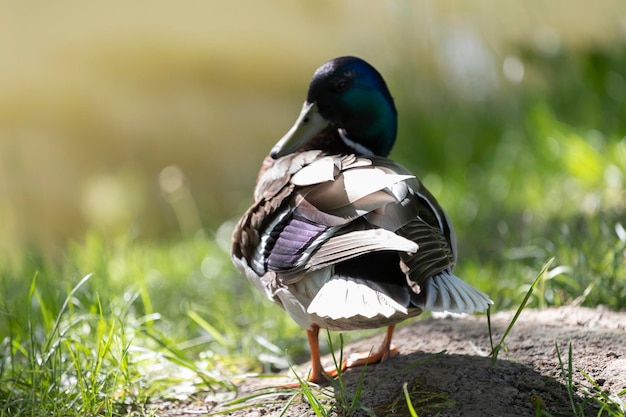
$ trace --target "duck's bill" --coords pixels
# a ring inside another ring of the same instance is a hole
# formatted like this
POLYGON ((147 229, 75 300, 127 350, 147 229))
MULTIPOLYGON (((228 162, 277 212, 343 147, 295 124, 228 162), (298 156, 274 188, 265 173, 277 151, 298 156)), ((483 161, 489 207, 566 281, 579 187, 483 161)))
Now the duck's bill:
POLYGON ((320 115, 316 103, 309 103, 305 101, 302 110, 295 123, 291 128, 279 141, 271 150, 270 155, 272 158, 276 159, 296 151, 329 125, 329 122, 320 115))

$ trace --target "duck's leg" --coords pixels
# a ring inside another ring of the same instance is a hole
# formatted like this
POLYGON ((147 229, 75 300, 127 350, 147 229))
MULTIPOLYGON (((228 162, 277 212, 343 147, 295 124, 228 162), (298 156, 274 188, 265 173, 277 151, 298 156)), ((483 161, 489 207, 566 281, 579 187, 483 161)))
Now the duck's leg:
POLYGON ((351 368, 368 364, 383 362, 389 358, 397 355, 398 351, 397 347, 391 345, 391 341, 394 333, 395 326, 391 324, 387 329, 386 335, 378 349, 378 350, 365 354, 359 354, 351 355, 345 366, 347 368, 351 368))
MULTIPOLYGON (((307 335, 311 353, 311 371, 307 381, 319 384, 327 381, 325 374, 333 378, 339 374, 337 369, 324 370, 321 363, 319 344, 319 332, 320 328, 316 325, 312 325, 312 329, 307 331, 307 335)), ((344 360, 342 364, 342 370, 346 370, 346 361, 344 360)))
MULTIPOLYGON (((394 333, 395 326, 393 325, 387 328, 386 334, 378 350, 364 354, 351 355, 348 360, 343 360, 341 366, 342 371, 350 368, 382 362, 398 354, 398 348, 390 344, 394 333)), ((307 335, 311 353, 311 371, 307 381, 319 384, 327 381, 325 375, 335 378, 338 374, 338 370, 335 368, 327 370, 323 369, 321 362, 319 346, 319 326, 313 325, 311 330, 307 330, 307 335)))
POLYGON ((311 358, 311 371, 308 380, 310 382, 319 383, 324 380, 323 374, 323 370, 321 362, 319 346, 319 326, 313 324, 311 330, 307 330, 307 336, 310 348, 311 358))
MULTIPOLYGON (((327 376, 332 378, 336 377, 338 373, 336 369, 327 371, 322 368, 319 346, 319 332, 320 328, 316 325, 312 325, 311 329, 307 331, 307 336, 310 348, 311 358, 311 370, 307 379, 307 381, 317 384, 321 384, 327 382, 327 376)), ((279 387, 283 388, 300 388, 301 382, 284 384, 279 387)), ((344 360, 342 364, 342 371, 345 367, 346 361, 344 360)))

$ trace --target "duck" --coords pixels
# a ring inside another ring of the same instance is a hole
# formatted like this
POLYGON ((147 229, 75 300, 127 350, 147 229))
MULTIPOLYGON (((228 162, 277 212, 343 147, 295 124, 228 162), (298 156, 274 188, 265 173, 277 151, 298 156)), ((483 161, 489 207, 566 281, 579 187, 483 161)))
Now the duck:
POLYGON ((311 368, 307 380, 313 383, 322 383, 339 374, 337 369, 325 370, 321 365, 319 339, 319 330, 345 331, 386 327, 386 334, 378 348, 344 361, 340 366, 343 370, 357 366, 382 362, 399 353, 391 343, 395 327, 398 323, 427 311, 466 314, 485 311, 492 302, 490 297, 453 274, 457 259, 456 237, 451 222, 439 203, 414 174, 400 164, 388 158, 397 136, 397 111, 391 94, 381 74, 365 60, 352 56, 342 56, 326 62, 314 72, 303 107, 294 124, 274 146, 262 162, 253 195, 253 203, 236 224, 232 237, 232 260, 237 269, 264 295, 286 311, 297 324, 306 330, 311 353, 311 368))

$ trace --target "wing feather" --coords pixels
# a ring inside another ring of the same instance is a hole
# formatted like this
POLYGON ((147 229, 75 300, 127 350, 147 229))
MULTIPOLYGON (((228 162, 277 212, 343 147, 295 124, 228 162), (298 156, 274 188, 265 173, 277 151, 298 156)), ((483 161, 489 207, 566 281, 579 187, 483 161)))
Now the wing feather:
POLYGON ((332 237, 322 244, 319 248, 310 258, 306 265, 307 268, 313 269, 317 269, 375 251, 388 250, 411 253, 418 251, 418 244, 384 229, 370 229, 368 230, 354 231, 332 237))

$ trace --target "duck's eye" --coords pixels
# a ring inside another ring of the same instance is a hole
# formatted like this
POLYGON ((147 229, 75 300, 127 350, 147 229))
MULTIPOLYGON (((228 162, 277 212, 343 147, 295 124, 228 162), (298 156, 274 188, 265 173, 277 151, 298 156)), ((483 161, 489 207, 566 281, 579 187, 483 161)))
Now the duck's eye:
POLYGON ((335 91, 340 93, 346 91, 348 88, 348 81, 345 79, 340 79, 335 82, 334 87, 335 91))

